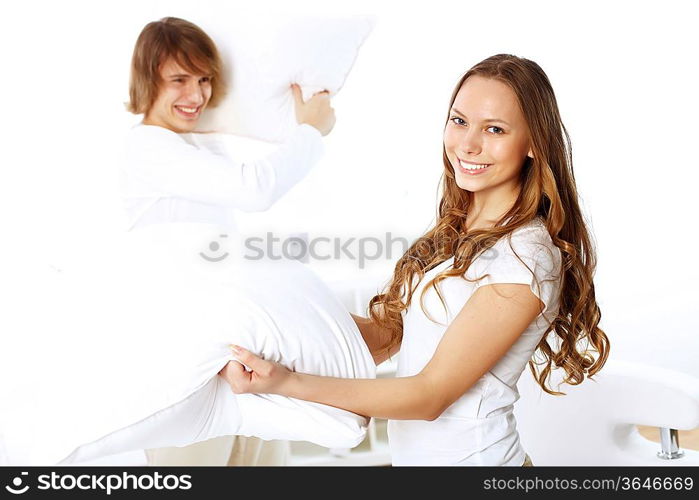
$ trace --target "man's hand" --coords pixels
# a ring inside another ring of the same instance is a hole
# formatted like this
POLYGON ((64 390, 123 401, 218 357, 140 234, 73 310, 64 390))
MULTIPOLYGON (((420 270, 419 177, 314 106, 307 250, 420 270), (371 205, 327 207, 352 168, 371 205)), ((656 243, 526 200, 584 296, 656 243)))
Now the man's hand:
POLYGON ((251 393, 280 394, 285 382, 289 380, 292 372, 280 364, 264 360, 242 347, 230 345, 236 361, 229 361, 219 374, 227 380, 233 392, 237 394, 251 393), (248 366, 251 371, 246 370, 244 365, 248 366))
POLYGON ((292 90, 295 102, 296 119, 299 124, 308 124, 314 127, 324 136, 330 133, 334 126, 336 120, 334 110, 330 104, 329 92, 325 91, 314 94, 307 102, 303 101, 302 93, 300 87, 296 84, 292 84, 292 90))

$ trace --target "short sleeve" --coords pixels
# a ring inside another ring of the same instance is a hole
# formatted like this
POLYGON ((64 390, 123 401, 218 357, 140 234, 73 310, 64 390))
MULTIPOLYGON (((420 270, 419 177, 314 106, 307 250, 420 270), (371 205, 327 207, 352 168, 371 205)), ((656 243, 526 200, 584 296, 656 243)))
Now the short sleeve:
POLYGON ((553 244, 547 231, 543 226, 519 228, 509 236, 505 236, 489 249, 475 259, 468 276, 477 279, 477 287, 498 283, 525 284, 529 285, 532 291, 546 306, 545 311, 553 310, 557 306, 560 289, 561 259, 560 250, 553 244))

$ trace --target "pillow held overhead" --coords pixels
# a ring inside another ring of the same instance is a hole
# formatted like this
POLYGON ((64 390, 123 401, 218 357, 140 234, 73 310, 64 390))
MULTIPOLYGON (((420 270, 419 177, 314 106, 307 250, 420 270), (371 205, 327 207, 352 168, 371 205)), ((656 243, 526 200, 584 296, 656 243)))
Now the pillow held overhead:
POLYGON ((284 142, 296 126, 294 103, 290 85, 294 83, 300 84, 305 100, 318 91, 329 90, 331 97, 342 88, 362 44, 373 28, 373 20, 368 17, 346 18, 303 18, 294 20, 270 19, 244 23, 239 19, 235 26, 203 23, 199 24, 213 39, 220 51, 224 67, 224 76, 227 80, 227 94, 217 107, 205 110, 196 131, 228 133, 276 143, 284 142))

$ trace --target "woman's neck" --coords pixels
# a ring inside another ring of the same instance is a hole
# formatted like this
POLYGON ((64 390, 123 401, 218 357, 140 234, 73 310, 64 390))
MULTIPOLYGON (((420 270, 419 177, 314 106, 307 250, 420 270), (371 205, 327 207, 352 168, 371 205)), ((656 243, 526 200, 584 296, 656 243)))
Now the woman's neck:
POLYGON ((515 191, 496 195, 489 193, 473 193, 470 202, 466 222, 468 229, 488 229, 494 227, 498 220, 508 212, 515 203, 519 195, 519 186, 515 191))

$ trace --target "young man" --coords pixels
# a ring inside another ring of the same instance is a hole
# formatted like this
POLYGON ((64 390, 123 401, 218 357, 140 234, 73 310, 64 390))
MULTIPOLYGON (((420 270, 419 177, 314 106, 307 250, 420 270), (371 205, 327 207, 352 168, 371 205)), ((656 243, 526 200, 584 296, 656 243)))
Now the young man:
POLYGON ((215 44, 201 29, 189 22, 175 18, 165 18, 145 26, 136 43, 132 60, 129 111, 144 115, 143 122, 132 129, 128 135, 123 165, 123 195, 132 228, 151 223, 184 222, 203 222, 229 226, 234 225, 232 210, 255 211, 265 210, 305 176, 322 155, 323 145, 321 138, 333 129, 335 118, 327 92, 319 93, 304 103, 299 86, 292 86, 296 104, 297 128, 288 141, 270 156, 260 161, 242 163, 231 156, 218 134, 192 134, 204 110, 217 104, 226 92, 221 77, 221 62, 215 44))
MULTIPOLYGON (((204 110, 217 104, 225 93, 221 72, 221 61, 215 44, 198 26, 181 19, 169 17, 146 25, 136 43, 132 61, 128 111, 144 115, 143 122, 130 130, 123 159, 122 193, 132 229, 145 225, 181 222, 201 222, 227 227, 234 226, 233 210, 264 211, 305 176, 322 155, 323 147, 321 138, 333 129, 335 118, 327 92, 319 93, 304 103, 299 86, 292 86, 295 98, 298 127, 287 142, 270 156, 260 161, 245 163, 235 160, 215 134, 192 134, 204 110)), ((182 448, 147 450, 150 465, 284 465, 289 444, 279 441, 263 441, 255 437, 230 436, 214 439, 182 448)))

